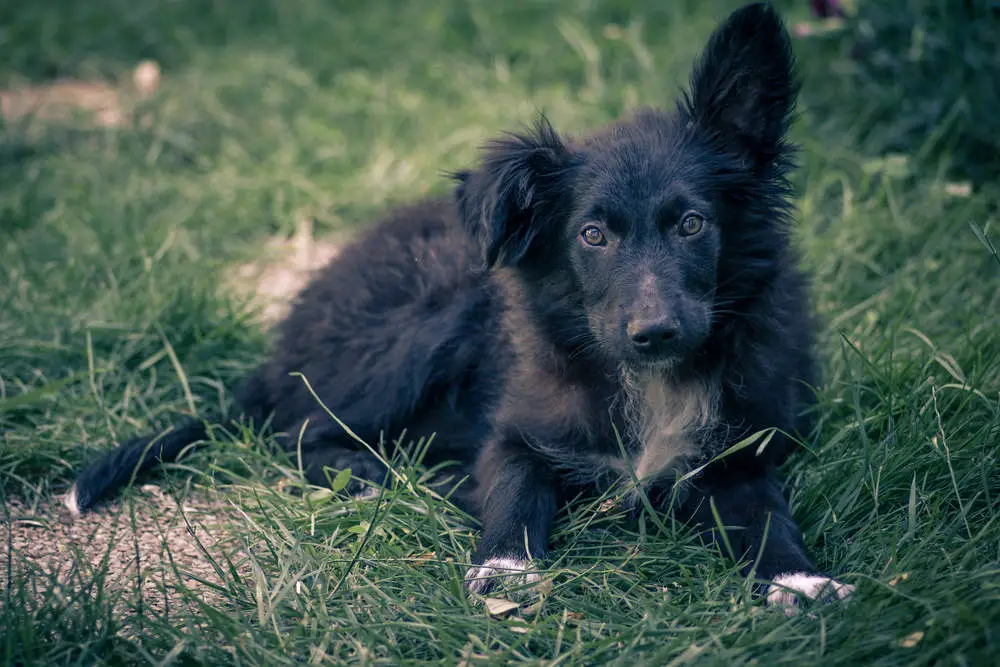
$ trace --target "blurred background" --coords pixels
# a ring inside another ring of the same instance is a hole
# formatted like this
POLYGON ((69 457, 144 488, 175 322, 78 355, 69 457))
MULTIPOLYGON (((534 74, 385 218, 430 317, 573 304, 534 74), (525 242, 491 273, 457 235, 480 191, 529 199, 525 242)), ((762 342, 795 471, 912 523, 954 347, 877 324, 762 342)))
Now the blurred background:
MULTIPOLYGON (((4 3, 0 11, 0 85, 5 125, 2 168, 22 171, 40 151, 71 150, 82 156, 96 138, 68 130, 37 145, 23 135, 35 101, 49 92, 48 107, 72 103, 121 134, 113 150, 134 158, 136 168, 197 172, 217 195, 239 196, 243 204, 228 210, 229 230, 281 230, 307 209, 324 225, 442 185, 437 172, 471 162, 484 136, 530 121, 536 110, 545 110, 561 129, 584 130, 638 105, 669 103, 685 80, 691 60, 712 25, 741 2, 678 0, 673 2, 516 0, 422 0, 363 3, 314 0, 105 0, 86 2, 47 0, 35 3, 4 3), (142 103, 131 96, 136 68, 146 60, 141 84, 156 94, 142 103), (62 90, 37 89, 55 83, 62 90)), ((972 177, 992 178, 998 163, 997 75, 1000 59, 997 3, 987 0, 778 0, 796 34, 805 82, 802 135, 828 146, 878 156, 891 152, 931 161, 947 152, 951 171, 972 177), (819 21, 815 6, 836 7, 847 20, 819 21)), ((2 210, 5 227, 26 224, 8 198, 2 210)))
MULTIPOLYGON (((220 280, 239 298, 263 297, 265 322, 275 320, 307 271, 334 256, 345 235, 392 204, 448 188, 443 172, 474 163, 479 145, 492 135, 529 124, 540 110, 564 133, 586 132, 640 105, 671 105, 710 29, 741 3, 734 0, 606 1, 507 0, 419 0, 364 3, 322 0, 48 0, 0 3, 0 279, 0 308, 23 313, 13 332, 79 331, 88 318, 140 329, 159 322, 180 333, 203 309, 179 304, 202 292, 209 303, 220 280)), ((996 208, 989 193, 1000 165, 1000 5, 994 0, 778 0, 795 38, 804 85, 795 137, 803 146, 799 185, 804 248, 820 281, 845 268, 854 278, 819 293, 821 313, 868 299, 904 264, 907 237, 922 248, 937 224, 956 223, 966 241, 969 219, 987 226, 996 208), (903 196, 928 219, 914 226, 895 199, 903 196)))

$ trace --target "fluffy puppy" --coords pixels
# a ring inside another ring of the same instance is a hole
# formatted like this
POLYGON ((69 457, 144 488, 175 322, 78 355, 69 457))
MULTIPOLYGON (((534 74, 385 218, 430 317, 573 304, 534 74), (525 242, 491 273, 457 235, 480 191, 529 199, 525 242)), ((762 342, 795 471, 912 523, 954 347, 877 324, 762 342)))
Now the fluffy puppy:
MULTIPOLYGON (((581 493, 617 491, 634 506, 644 497, 656 510, 673 510, 717 541, 723 529, 734 556, 767 585, 766 600, 791 607, 799 594, 847 596, 853 588, 831 579, 813 566, 779 485, 776 468, 791 449, 814 380, 809 303, 789 242, 792 149, 786 138, 797 90, 790 41, 777 13, 764 3, 737 10, 714 32, 693 71, 690 89, 671 110, 643 110, 581 141, 562 138, 546 123, 490 143, 478 168, 457 174, 454 195, 397 210, 346 250, 305 290, 280 330, 273 354, 245 384, 239 398, 245 414, 270 422, 289 452, 300 456, 309 481, 326 484, 330 470, 350 468, 356 477, 380 482, 386 473, 381 463, 325 414, 296 373, 304 374, 327 406, 361 438, 371 441, 406 430, 411 438, 435 434, 427 462, 451 461, 472 479, 456 498, 482 521, 482 537, 465 580, 470 591, 483 594, 504 577, 530 583, 529 562, 546 555, 553 518, 561 504, 581 493), (768 436, 720 457, 749 436, 768 436)), ((160 435, 137 438, 115 449, 82 473, 66 501, 81 512, 158 460, 169 460, 206 435, 203 423, 191 422, 160 435)))

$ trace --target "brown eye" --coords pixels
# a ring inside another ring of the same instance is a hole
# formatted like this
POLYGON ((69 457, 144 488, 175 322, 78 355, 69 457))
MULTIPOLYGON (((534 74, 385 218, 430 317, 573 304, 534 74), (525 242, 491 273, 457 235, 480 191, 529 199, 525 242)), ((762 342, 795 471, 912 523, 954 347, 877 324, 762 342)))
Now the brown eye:
POLYGON ((587 225, 581 232, 581 236, 586 244, 593 246, 601 246, 606 244, 606 238, 602 231, 595 225, 587 225))
POLYGON ((681 236, 692 236, 699 233, 703 228, 705 221, 703 217, 696 213, 688 213, 681 222, 680 229, 681 236))

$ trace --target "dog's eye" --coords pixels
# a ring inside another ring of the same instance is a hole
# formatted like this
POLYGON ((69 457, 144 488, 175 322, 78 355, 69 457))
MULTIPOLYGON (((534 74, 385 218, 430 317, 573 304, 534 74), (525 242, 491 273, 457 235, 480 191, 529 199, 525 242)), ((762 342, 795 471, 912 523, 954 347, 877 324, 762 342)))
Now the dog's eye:
POLYGON ((606 244, 606 238, 603 232, 596 225, 587 225, 581 232, 581 236, 586 244, 593 246, 601 246, 606 244))
POLYGON ((680 229, 681 236, 691 236, 699 233, 703 228, 705 221, 703 217, 696 213, 688 213, 681 222, 680 229))

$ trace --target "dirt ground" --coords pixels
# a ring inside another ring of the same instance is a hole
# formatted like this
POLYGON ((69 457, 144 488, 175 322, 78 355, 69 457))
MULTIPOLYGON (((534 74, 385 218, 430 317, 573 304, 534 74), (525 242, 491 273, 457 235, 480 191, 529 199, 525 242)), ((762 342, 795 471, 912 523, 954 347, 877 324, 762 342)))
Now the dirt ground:
MULTIPOLYGON (((94 511, 74 518, 57 498, 41 506, 28 507, 16 499, 9 500, 0 521, 0 563, 18 579, 25 573, 33 595, 42 600, 50 593, 70 603, 80 595, 94 595, 99 592, 88 585, 106 565, 107 574, 100 593, 117 598, 119 610, 132 612, 139 603, 137 592, 141 583, 142 603, 147 610, 160 615, 177 606, 179 585, 200 592, 207 603, 217 594, 206 583, 221 584, 212 561, 227 568, 229 559, 240 570, 246 571, 247 563, 236 536, 227 531, 225 520, 233 515, 222 501, 193 497, 179 503, 155 486, 145 485, 140 497, 130 503, 117 502, 102 505, 94 511)), ((4 575, 0 587, 5 588, 10 584, 4 575)))
POLYGON ((235 294, 251 297, 251 302, 261 307, 259 322, 265 326, 270 326, 286 315, 292 300, 305 286, 314 272, 328 264, 338 253, 344 239, 337 237, 336 242, 314 238, 312 220, 306 217, 299 220, 295 234, 290 238, 275 237, 267 241, 263 255, 257 260, 236 266, 226 275, 225 286, 235 294))

